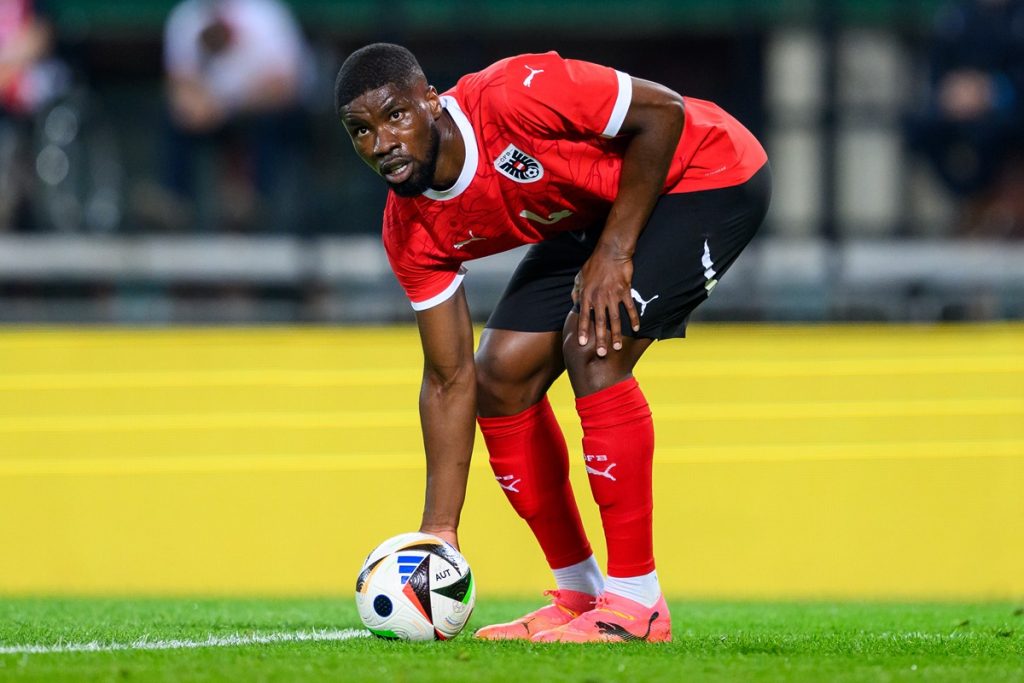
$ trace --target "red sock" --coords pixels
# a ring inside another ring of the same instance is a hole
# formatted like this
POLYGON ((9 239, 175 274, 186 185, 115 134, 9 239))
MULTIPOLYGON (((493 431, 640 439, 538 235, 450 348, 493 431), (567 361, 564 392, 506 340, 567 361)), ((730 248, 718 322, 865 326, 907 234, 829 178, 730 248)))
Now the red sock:
POLYGON ((568 477, 568 452, 565 440, 548 400, 545 396, 539 403, 516 415, 505 417, 477 418, 489 452, 491 467, 513 508, 527 522, 542 548, 550 568, 557 569, 581 562, 591 556, 592 551, 584 530, 568 477))
POLYGON ((652 482, 652 467, 654 447, 654 432, 650 409, 635 379, 631 378, 575 401, 583 429, 583 448, 592 491, 600 509, 608 550, 608 576, 627 577, 643 575, 654 571, 652 516, 653 505, 652 482))

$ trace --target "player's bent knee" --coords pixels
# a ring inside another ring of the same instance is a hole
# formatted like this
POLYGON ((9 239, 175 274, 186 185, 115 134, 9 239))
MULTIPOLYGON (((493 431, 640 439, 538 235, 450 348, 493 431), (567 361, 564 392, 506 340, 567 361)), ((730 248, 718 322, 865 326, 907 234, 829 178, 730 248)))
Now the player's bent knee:
POLYGON ((481 416, 509 416, 517 414, 538 403, 544 396, 551 383, 561 372, 560 358, 556 368, 553 364, 541 367, 519 366, 498 354, 486 353, 477 353, 476 374, 478 409, 481 416))
POLYGON ((482 349, 476 356, 475 360, 477 395, 482 415, 501 415, 508 414, 505 408, 510 391, 510 387, 513 383, 508 375, 508 369, 497 355, 482 349))
POLYGON ((475 362, 475 374, 477 389, 478 400, 485 400, 485 397, 493 396, 499 392, 500 382, 489 360, 478 356, 475 362))
POLYGON ((563 335, 562 354, 565 366, 577 397, 588 395, 612 386, 630 377, 634 366, 653 340, 623 337, 623 348, 619 350, 609 350, 607 356, 598 356, 593 338, 588 344, 582 346, 577 342, 575 318, 570 318, 566 325, 563 335))
POLYGON ((517 414, 537 401, 523 398, 523 382, 503 375, 495 371, 494 366, 477 364, 476 376, 478 411, 481 416, 507 416, 517 414))
POLYGON ((595 345, 591 343, 585 346, 580 346, 577 341, 575 335, 567 335, 563 344, 563 357, 567 372, 574 389, 578 395, 590 393, 597 390, 609 382, 610 378, 619 374, 613 359, 599 357, 596 353, 595 345))
POLYGON ((485 339, 481 344, 475 355, 475 362, 478 386, 490 386, 509 382, 513 373, 513 366, 509 361, 507 353, 502 353, 501 344, 490 343, 485 339))
POLYGON ((580 375, 586 371, 589 365, 597 361, 599 358, 596 354, 596 350, 593 343, 583 346, 578 343, 575 334, 568 334, 564 336, 562 348, 563 358, 567 371, 572 375, 580 375))

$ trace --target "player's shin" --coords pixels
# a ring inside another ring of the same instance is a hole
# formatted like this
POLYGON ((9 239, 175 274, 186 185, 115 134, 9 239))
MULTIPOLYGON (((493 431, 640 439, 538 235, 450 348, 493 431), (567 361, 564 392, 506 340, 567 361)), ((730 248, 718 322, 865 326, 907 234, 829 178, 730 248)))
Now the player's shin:
MULTIPOLYGON (((581 566, 586 570, 593 561, 591 548, 582 525, 568 476, 568 452, 565 440, 548 400, 545 396, 539 403, 516 415, 504 417, 482 417, 478 419, 489 453, 491 465, 498 483, 516 512, 527 522, 542 548, 549 565, 556 570, 581 566)), ((569 572, 582 581, 572 586, 562 585, 558 587, 593 594, 601 592, 600 572, 569 572)))
POLYGON ((600 508, 608 552, 608 579, 606 590, 648 605, 655 604, 661 593, 654 569, 652 515, 653 508, 652 469, 654 446, 654 429, 649 406, 635 379, 631 378, 576 401, 582 424, 584 457, 593 495, 600 508))

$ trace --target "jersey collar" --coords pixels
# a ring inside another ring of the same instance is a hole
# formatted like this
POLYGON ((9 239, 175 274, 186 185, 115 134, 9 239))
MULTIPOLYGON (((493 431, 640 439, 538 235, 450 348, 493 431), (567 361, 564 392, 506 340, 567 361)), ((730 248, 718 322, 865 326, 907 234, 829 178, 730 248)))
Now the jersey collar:
POLYGON ((465 148, 465 158, 463 167, 456 182, 448 189, 439 191, 428 188, 422 195, 426 198, 439 201, 446 201, 459 196, 469 186, 477 171, 479 155, 475 134, 470 122, 463 112, 454 98, 450 96, 441 96, 441 103, 453 118, 463 139, 465 148))

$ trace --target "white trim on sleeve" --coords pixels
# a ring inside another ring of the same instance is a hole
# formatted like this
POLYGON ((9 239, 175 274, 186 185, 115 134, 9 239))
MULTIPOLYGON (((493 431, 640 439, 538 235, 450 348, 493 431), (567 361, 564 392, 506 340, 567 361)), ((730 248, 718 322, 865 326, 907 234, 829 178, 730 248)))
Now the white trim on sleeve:
POLYGON ((426 300, 420 302, 410 301, 412 308, 416 311, 422 311, 433 307, 439 305, 453 296, 464 279, 466 271, 465 268, 460 268, 451 284, 440 293, 426 300))
POLYGON ((627 74, 617 70, 615 71, 618 83, 618 94, 611 114, 608 122, 602 134, 602 137, 611 138, 617 136, 623 123, 630 105, 632 97, 632 86, 631 77, 627 74))

